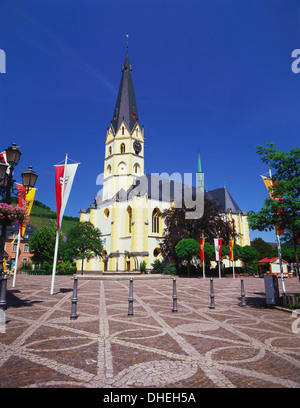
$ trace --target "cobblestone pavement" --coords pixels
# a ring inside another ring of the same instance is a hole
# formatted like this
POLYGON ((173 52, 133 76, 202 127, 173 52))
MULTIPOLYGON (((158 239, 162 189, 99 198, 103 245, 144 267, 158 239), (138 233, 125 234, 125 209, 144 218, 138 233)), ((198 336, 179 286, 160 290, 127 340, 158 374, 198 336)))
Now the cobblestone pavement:
MULTIPOLYGON (((210 388, 259 388, 300 387, 300 336, 297 324, 297 316, 282 310, 264 307, 264 280, 259 278, 244 278, 247 307, 241 307, 241 280, 229 278, 214 279, 215 309, 210 309, 210 281, 197 278, 177 278, 178 313, 172 313, 173 279, 134 279, 134 316, 128 316, 129 280, 78 280, 77 320, 70 320, 73 281, 71 277, 56 276, 54 295, 50 295, 50 276, 18 275, 15 289, 11 287, 11 278, 8 284, 8 305, 5 332, 0 334, 0 383, 2 388, 21 387, 53 388, 100 387, 125 388, 132 387, 187 388, 199 387, 210 388)), ((300 292, 300 285, 297 279, 285 279, 287 291, 300 292)))

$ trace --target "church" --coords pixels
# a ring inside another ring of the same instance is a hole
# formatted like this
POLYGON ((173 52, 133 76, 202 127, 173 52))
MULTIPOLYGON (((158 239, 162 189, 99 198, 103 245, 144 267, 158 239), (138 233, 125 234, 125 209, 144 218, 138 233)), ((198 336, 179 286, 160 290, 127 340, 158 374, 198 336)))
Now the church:
MULTIPOLYGON (((162 213, 165 209, 182 204, 183 192, 190 191, 192 203, 198 191, 203 197, 204 187, 200 156, 198 160, 197 187, 186 188, 180 180, 160 177, 158 173, 154 175, 148 175, 144 173, 144 127, 140 125, 131 71, 132 71, 127 50, 123 67, 120 85, 112 120, 106 134, 102 188, 94 199, 94 203, 86 210, 80 209, 80 222, 89 221, 101 231, 104 250, 102 258, 93 258, 85 262, 84 271, 96 272, 121 273, 132 271, 138 271, 141 262, 145 260, 147 269, 151 269, 151 264, 157 259, 161 259, 160 241, 163 235, 164 225, 162 213)), ((246 214, 242 212, 225 187, 205 192, 206 196, 211 199, 215 199, 222 209, 222 215, 234 221, 237 234, 236 243, 241 246, 250 245, 249 229, 246 214)))

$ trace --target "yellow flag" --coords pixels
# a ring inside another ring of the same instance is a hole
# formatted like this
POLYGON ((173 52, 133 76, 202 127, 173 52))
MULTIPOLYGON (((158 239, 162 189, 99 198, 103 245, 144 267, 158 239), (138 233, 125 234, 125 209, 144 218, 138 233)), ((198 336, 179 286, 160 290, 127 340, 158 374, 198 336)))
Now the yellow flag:
MULTIPOLYGON (((269 190, 269 188, 273 186, 273 183, 271 179, 263 176, 261 176, 264 182, 264 183, 268 190, 271 198, 274 200, 282 201, 281 200, 283 199, 279 198, 279 199, 274 196, 269 190)), ((276 230, 276 235, 280 235, 284 234, 285 230, 279 225, 277 225, 275 226, 276 230)), ((278 211, 278 215, 279 215, 281 211, 278 211)))
POLYGON ((234 261, 234 257, 233 250, 234 240, 230 240, 229 243, 229 257, 230 261, 234 261))
MULTIPOLYGON (((27 210, 28 218, 30 215, 30 214, 33 204, 36 190, 35 188, 31 188, 25 197, 25 204, 24 206, 27 210)), ((26 229, 27 223, 23 223, 25 224, 22 224, 21 236, 23 237, 24 234, 26 229)))
POLYGON ((271 198, 274 199, 274 198, 269 189, 273 186, 272 180, 269 178, 262 176, 261 176, 267 189, 269 193, 271 198))

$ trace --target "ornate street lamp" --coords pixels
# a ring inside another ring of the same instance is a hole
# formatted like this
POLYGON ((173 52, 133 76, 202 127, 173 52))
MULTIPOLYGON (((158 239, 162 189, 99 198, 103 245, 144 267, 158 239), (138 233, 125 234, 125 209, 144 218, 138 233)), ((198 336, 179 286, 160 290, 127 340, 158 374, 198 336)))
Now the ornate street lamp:
MULTIPOLYGON (((19 162, 22 153, 20 151, 18 146, 14 143, 9 147, 5 150, 7 163, 0 163, 0 196, 5 197, 5 202, 10 204, 10 198, 12 193, 16 195, 16 196, 20 196, 22 193, 17 190, 14 186, 15 180, 13 180, 13 172, 14 168, 19 162)), ((22 178, 22 183, 26 190, 26 195, 30 189, 34 187, 38 176, 32 169, 32 166, 29 166, 28 170, 26 170, 21 174, 22 178)))
POLYGON ((34 187, 38 176, 37 175, 32 169, 32 166, 29 166, 28 170, 26 170, 21 174, 22 178, 22 182, 23 186, 27 189, 33 188, 34 187))
POLYGON ((6 156, 8 164, 13 167, 17 165, 20 159, 21 153, 19 150, 18 145, 17 147, 16 143, 13 143, 12 146, 7 148, 6 151, 6 156))
MULTIPOLYGON (((11 202, 10 198, 12 193, 18 196, 24 195, 14 187, 15 180, 13 180, 13 174, 14 168, 19 162, 21 155, 19 148, 14 142, 12 145, 5 150, 6 156, 7 164, 2 161, 0 164, 0 196, 4 197, 4 202, 9 205, 11 202)), ((7 276, 3 276, 3 269, 4 255, 5 243, 7 228, 7 223, 3 222, 1 226, 0 245, 0 321, 4 311, 6 308, 6 294, 7 276)), ((26 189, 26 195, 30 189, 34 187, 38 176, 33 170, 30 165, 29 168, 22 173, 22 181, 23 185, 26 189)))

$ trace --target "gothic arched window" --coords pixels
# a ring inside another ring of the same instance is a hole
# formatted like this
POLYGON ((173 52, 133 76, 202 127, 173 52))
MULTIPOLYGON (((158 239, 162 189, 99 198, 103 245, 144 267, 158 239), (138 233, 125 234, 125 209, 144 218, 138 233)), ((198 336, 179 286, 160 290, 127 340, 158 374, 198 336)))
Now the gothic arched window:
POLYGON ((127 227, 126 229, 128 234, 131 234, 132 220, 132 208, 129 206, 128 205, 127 212, 127 227))
POLYGON ((126 144, 122 143, 120 149, 121 153, 125 153, 125 145, 126 144))
POLYGON ((152 233, 159 233, 160 231, 160 225, 161 213, 159 209, 155 208, 152 213, 152 233))
POLYGON ((141 170, 140 165, 137 163, 135 163, 134 166, 134 173, 136 174, 140 174, 141 170))

